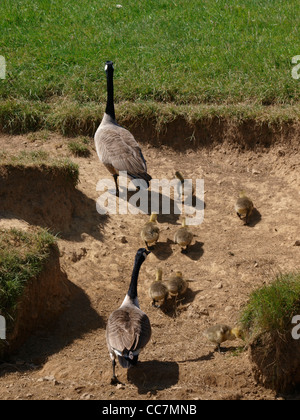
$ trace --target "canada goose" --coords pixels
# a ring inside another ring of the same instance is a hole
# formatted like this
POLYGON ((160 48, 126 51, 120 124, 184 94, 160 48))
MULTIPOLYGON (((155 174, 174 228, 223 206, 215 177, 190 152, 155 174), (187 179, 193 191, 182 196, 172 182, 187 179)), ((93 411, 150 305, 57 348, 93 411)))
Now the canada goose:
POLYGON ((186 217, 182 217, 182 225, 176 232, 174 236, 174 242, 178 244, 182 248, 182 252, 187 252, 188 247, 191 243, 193 238, 193 234, 186 225, 186 217))
POLYGON ((139 145, 131 133, 126 129, 117 124, 115 115, 114 100, 113 75, 114 69, 112 61, 107 61, 105 67, 107 79, 107 102, 105 112, 102 120, 95 134, 94 140, 97 153, 100 160, 113 176, 115 182, 117 196, 119 193, 118 180, 119 172, 122 171, 126 172, 130 179, 135 179, 144 180, 148 188, 151 177, 147 172, 147 165, 139 145))
POLYGON ((253 202, 246 196, 244 192, 241 192, 240 195, 235 204, 235 210, 237 214, 240 219, 245 218, 245 224, 247 225, 254 208, 253 202))
POLYGON ((112 360, 113 374, 111 382, 113 384, 119 383, 115 374, 116 358, 118 358, 120 365, 124 368, 129 368, 137 363, 139 354, 149 341, 151 337, 151 327, 149 317, 140 309, 137 294, 137 289, 138 277, 141 266, 150 252, 143 248, 139 248, 136 255, 129 289, 121 306, 110 315, 108 321, 106 329, 106 337, 108 349, 112 360))
POLYGON ((186 198, 194 195, 194 187, 190 182, 189 180, 185 180, 181 172, 180 171, 176 171, 175 173, 175 177, 180 180, 180 184, 178 184, 177 189, 178 196, 184 201, 186 198))
POLYGON ((156 279, 150 286, 149 291, 149 295, 152 300, 152 306, 159 308, 164 302, 168 294, 168 290, 166 285, 162 282, 162 270, 163 269, 159 268, 156 273, 156 279))
POLYGON ((211 342, 217 345, 217 349, 220 354, 221 352, 221 343, 225 342, 226 341, 232 341, 236 339, 237 338, 243 338, 243 334, 241 329, 237 327, 232 329, 232 328, 226 325, 217 325, 209 327, 204 333, 203 333, 206 339, 207 339, 211 342))
POLYGON ((141 231, 141 237, 145 243, 147 247, 148 248, 154 245, 155 245, 159 238, 160 230, 157 224, 157 215, 156 213, 152 213, 148 222, 146 222, 141 231))

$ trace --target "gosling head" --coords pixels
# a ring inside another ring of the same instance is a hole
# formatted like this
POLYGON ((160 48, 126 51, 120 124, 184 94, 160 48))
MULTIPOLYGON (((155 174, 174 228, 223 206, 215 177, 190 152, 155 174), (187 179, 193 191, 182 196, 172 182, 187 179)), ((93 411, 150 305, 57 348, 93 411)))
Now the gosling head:
POLYGON ((153 213, 155 212, 151 213, 150 220, 150 222, 157 222, 157 215, 158 217, 157 213, 153 213))
POLYGON ((184 180, 183 175, 182 176, 181 172, 177 171, 175 173, 176 178, 178 178, 183 184, 184 180))
POLYGON ((245 339, 245 335, 243 330, 239 327, 236 327, 232 329, 231 332, 235 337, 243 340, 245 339))

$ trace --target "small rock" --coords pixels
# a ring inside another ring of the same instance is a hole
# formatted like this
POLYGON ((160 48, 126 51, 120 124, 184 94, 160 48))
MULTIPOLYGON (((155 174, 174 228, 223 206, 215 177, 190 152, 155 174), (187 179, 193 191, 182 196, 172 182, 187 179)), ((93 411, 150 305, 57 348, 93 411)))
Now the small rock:
POLYGON ((252 170, 252 174, 257 175, 255 174, 259 174, 262 172, 258 170, 253 168, 252 170))
POLYGON ((205 308, 201 308, 199 312, 200 312, 200 314, 205 316, 209 316, 209 311, 205 308))
POLYGON ((294 245, 295 246, 300 246, 300 240, 297 240, 294 245))
POLYGON ((124 243, 128 243, 128 242, 125 236, 122 236, 121 241, 121 243, 126 244, 124 243))
POLYGON ((212 287, 215 289, 222 289, 223 287, 223 286, 222 282, 221 282, 216 285, 212 287))
POLYGON ((228 312, 232 310, 234 308, 231 306, 226 306, 225 308, 225 312, 228 312))
POLYGON ((116 389, 125 389, 125 388, 124 384, 119 383, 118 385, 117 383, 116 389))

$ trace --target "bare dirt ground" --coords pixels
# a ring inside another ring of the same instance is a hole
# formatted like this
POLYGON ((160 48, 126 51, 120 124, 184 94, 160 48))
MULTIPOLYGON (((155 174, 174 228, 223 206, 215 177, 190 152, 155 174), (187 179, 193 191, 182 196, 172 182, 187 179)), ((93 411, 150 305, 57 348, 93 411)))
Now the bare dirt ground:
MULTIPOLYGON (((86 214, 76 219, 72 231, 59 240, 62 266, 72 284, 74 297, 69 306, 54 326, 45 331, 37 331, 8 362, 0 365, 0 399, 149 399, 184 400, 207 399, 277 399, 275 393, 255 383, 247 354, 241 341, 224 343, 225 354, 214 353, 214 347, 203 339, 202 332, 207 326, 220 322, 234 325, 252 290, 271 281, 277 273, 299 269, 299 247, 294 245, 300 238, 299 221, 300 163, 298 147, 288 147, 281 144, 260 152, 240 151, 225 145, 181 153, 165 147, 155 148, 149 145, 142 146, 152 177, 173 179, 175 170, 181 169, 186 178, 205 178, 205 219, 203 225, 193 228, 196 240, 186 256, 171 242, 175 231, 180 222, 174 218, 160 218, 161 237, 156 250, 151 253, 141 269, 138 289, 140 304, 151 320, 153 332, 151 341, 141 355, 139 365, 128 372, 117 365, 118 378, 125 384, 117 387, 110 385, 111 365, 105 341, 105 325, 110 313, 120 305, 127 291, 136 251, 143 244, 140 238, 140 230, 147 216, 119 215, 99 218, 95 210, 87 209, 86 214), (192 281, 185 300, 180 303, 177 318, 151 306, 147 288, 153 280, 157 266, 163 267, 164 278, 179 269, 192 281), (232 206, 240 190, 245 190, 252 198, 258 211, 249 227, 245 226, 237 217, 232 206)), ((21 150, 45 150, 56 156, 70 156, 67 146, 68 139, 52 134, 45 140, 30 136, 0 136, 0 148, 16 154, 21 150)), ((109 177, 92 148, 90 158, 71 158, 80 166, 80 181, 78 189, 91 200, 96 200, 99 194, 96 190, 97 180, 109 177)), ((2 218, 0 226, 26 227, 27 221, 2 218)), ((287 398, 299 399, 297 394, 287 398)))

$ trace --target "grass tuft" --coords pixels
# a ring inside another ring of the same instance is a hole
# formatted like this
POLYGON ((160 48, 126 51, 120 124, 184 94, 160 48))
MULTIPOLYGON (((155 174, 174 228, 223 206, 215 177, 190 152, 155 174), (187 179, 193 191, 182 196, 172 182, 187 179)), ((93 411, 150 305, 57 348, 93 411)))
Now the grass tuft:
POLYGON ((14 229, 6 230, 0 229, 0 313, 7 320, 8 329, 13 322, 17 305, 20 298, 28 281, 36 277, 41 272, 48 257, 52 246, 56 244, 56 238, 46 230, 40 228, 33 232, 27 232, 14 229))
POLYGON ((90 155, 90 151, 88 146, 85 140, 83 139, 78 139, 68 143, 68 147, 71 153, 76 156, 81 157, 87 157, 90 155))
POLYGON ((240 320, 242 327, 249 333, 250 337, 263 332, 272 331, 289 331, 291 327, 291 322, 293 317, 300 314, 300 272, 278 276, 272 284, 261 288, 251 294, 250 299, 243 311, 240 320))

